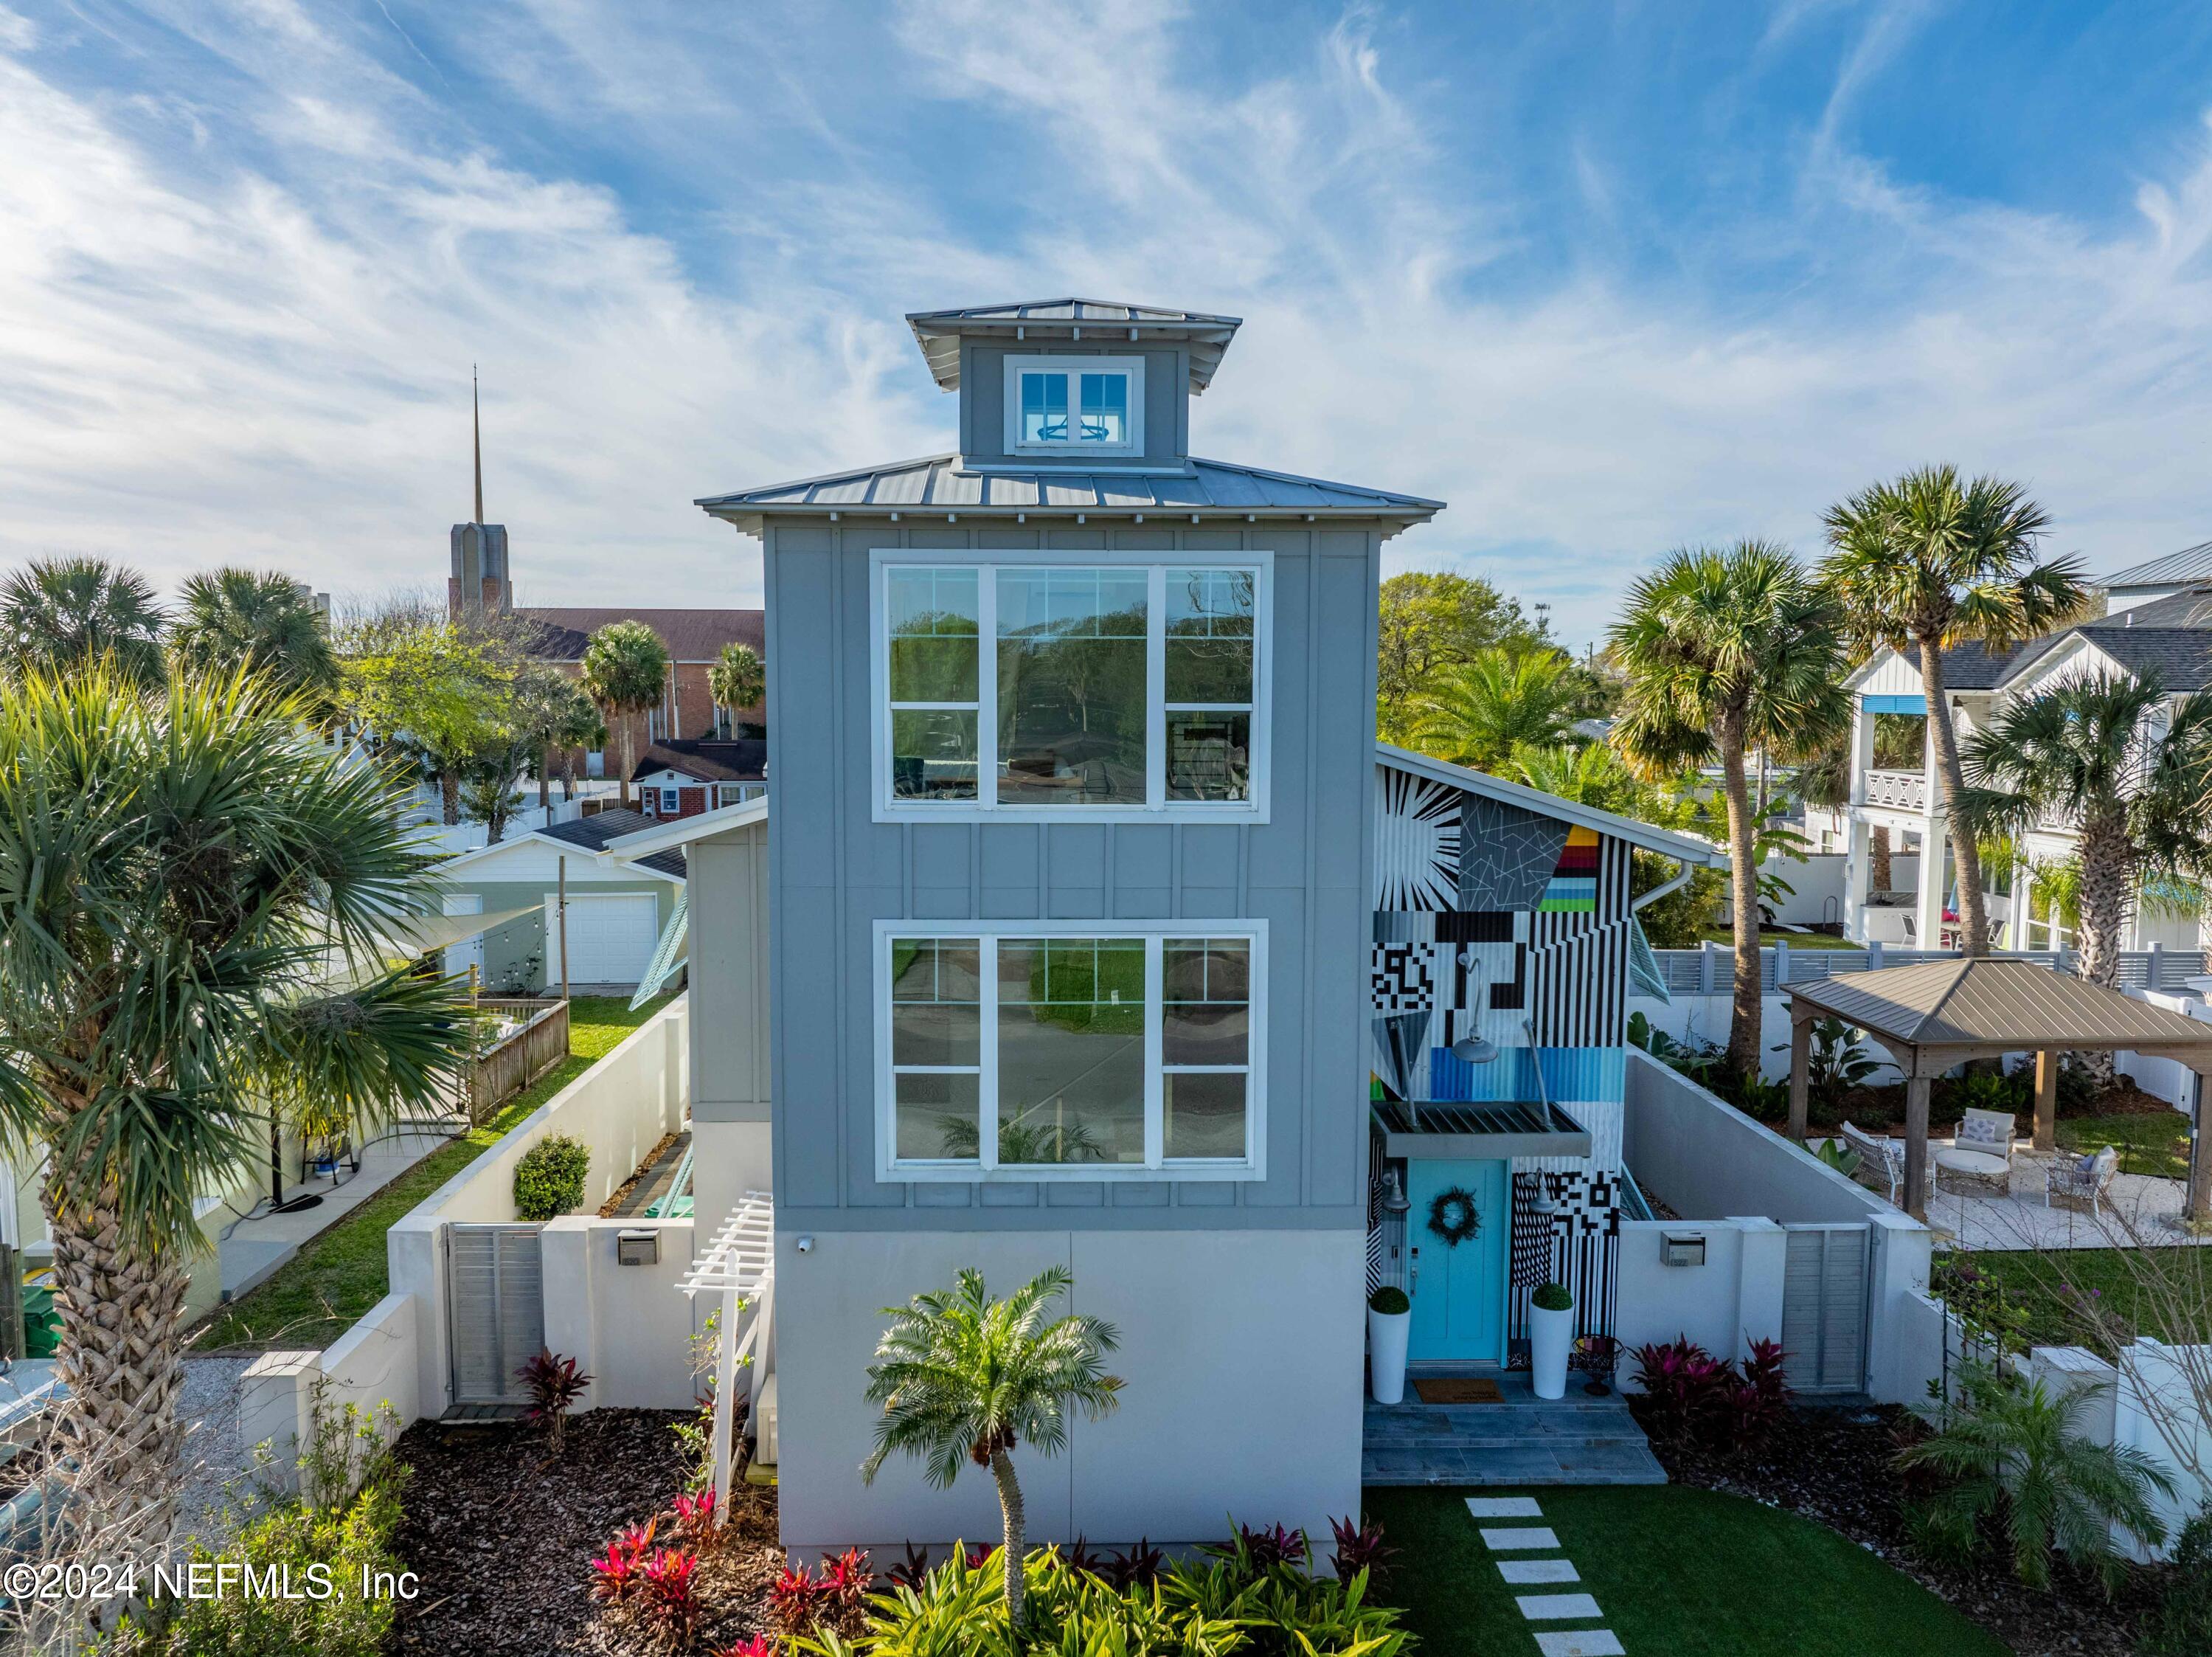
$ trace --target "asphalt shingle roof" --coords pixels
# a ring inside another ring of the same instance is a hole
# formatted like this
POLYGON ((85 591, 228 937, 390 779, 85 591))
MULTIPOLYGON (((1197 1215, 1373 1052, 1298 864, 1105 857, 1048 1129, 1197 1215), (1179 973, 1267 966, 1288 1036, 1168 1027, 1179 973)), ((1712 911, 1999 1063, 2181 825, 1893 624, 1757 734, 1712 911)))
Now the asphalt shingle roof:
MULTIPOLYGON (((617 808, 534 831, 538 834, 594 852, 604 850, 609 841, 657 825, 653 820, 632 809, 617 808)), ((686 877, 686 868, 681 854, 669 850, 635 860, 639 865, 681 880, 686 877)))
POLYGON ((763 782, 768 745, 763 739, 664 739, 650 743, 639 758, 631 774, 633 781, 659 770, 674 769, 705 782, 763 782))

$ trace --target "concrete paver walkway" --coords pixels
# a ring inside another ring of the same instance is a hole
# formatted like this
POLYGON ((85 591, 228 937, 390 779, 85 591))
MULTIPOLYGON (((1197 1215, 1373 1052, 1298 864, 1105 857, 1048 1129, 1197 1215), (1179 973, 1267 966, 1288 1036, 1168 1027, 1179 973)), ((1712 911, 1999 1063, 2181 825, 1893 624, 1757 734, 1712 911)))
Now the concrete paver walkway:
MULTIPOLYGON (((1535 1582, 1573 1582, 1581 1580, 1573 1562, 1564 1558, 1540 1560, 1518 1556, 1531 1552, 1558 1552, 1560 1544, 1549 1526, 1482 1525, 1480 1535, 1492 1552, 1513 1555, 1495 1562, 1504 1582, 1516 1586, 1535 1582)), ((1581 1630, 1531 1629, 1540 1657, 1626 1657, 1625 1646, 1610 1629, 1600 1627, 1581 1630)), ((1516 1595, 1516 1604, 1526 1623, 1601 1622, 1604 1615, 1595 1596, 1585 1592, 1516 1595)), ((1540 1503, 1532 1497, 1468 1498, 1470 1516, 1478 1520, 1541 1518, 1540 1503)))

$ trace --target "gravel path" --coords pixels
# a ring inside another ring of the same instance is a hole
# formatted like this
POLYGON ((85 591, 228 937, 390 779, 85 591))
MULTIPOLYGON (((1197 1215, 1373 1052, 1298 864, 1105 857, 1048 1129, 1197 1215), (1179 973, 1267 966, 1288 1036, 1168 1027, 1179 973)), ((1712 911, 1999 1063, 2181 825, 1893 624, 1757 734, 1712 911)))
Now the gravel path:
POLYGON ((220 1527, 222 1511, 230 1498, 225 1487, 250 1465, 250 1447, 240 1444, 239 1381, 253 1360, 249 1356, 185 1356, 185 1375, 179 1399, 179 1414, 191 1426, 183 1453, 189 1471, 179 1502, 182 1526, 186 1532, 209 1534, 220 1527))

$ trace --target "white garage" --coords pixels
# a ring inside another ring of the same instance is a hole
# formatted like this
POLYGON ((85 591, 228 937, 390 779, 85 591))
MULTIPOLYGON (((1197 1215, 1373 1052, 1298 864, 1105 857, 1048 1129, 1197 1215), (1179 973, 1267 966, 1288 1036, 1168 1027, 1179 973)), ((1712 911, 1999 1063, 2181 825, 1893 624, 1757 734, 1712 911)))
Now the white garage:
MULTIPOLYGON (((658 906, 651 892, 589 893, 570 890, 567 901, 566 939, 569 959, 567 978, 574 984, 636 984, 650 966, 659 930, 658 906)), ((558 894, 545 893, 546 974, 549 984, 557 985, 563 978, 558 894)))

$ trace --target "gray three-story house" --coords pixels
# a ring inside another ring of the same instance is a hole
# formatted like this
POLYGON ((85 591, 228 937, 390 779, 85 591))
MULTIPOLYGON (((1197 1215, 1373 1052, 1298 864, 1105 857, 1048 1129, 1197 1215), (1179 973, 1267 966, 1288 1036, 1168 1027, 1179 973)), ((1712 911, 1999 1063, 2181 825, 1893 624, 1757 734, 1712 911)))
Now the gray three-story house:
POLYGON ((1118 1327, 1121 1407, 1074 1430, 1069 1452, 1023 1466, 1031 1525, 1039 1537, 1184 1540, 1217 1535, 1225 1514, 1310 1527, 1358 1508, 1369 1191, 1376 598, 1382 543, 1439 510, 1438 502, 1193 457, 1190 413, 1239 327, 1237 318, 1070 300, 915 314, 911 327, 939 386, 957 395, 960 452, 716 496, 701 505, 763 543, 774 817, 765 840, 693 849, 730 860, 723 874, 693 868, 697 936, 723 906, 766 905, 766 947, 738 976, 769 1004, 764 1054, 736 1031, 724 1052, 704 1005, 693 1081, 699 1214, 721 1214, 744 1188, 773 1183, 782 1527, 791 1546, 994 1535, 997 1514, 988 1479, 942 1495, 907 1465, 860 1481, 874 1418, 861 1393, 884 1308, 975 1265, 1000 1293, 1054 1264, 1073 1270, 1075 1306, 1118 1327))

